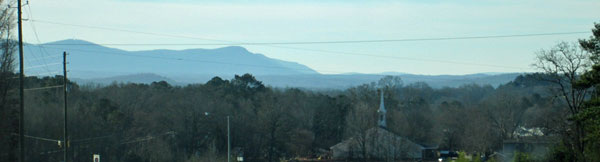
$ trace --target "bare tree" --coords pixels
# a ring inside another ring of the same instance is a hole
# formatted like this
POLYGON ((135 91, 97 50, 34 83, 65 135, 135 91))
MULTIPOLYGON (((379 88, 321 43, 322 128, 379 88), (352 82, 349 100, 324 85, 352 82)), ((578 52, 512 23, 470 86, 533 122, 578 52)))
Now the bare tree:
POLYGON ((523 116, 528 107, 532 105, 526 98, 522 98, 508 93, 501 93, 491 96, 491 98, 485 101, 486 113, 491 122, 492 126, 496 128, 501 134, 502 139, 512 139, 516 129, 522 126, 523 120, 523 116))
POLYGON ((546 75, 541 76, 540 79, 554 83, 557 87, 552 91, 558 93, 559 97, 565 100, 572 115, 575 114, 581 110, 583 106, 582 105, 585 98, 589 93, 589 91, 572 88, 575 83, 581 74, 585 72, 590 66, 590 59, 589 61, 590 54, 575 44, 571 44, 566 42, 561 42, 553 48, 549 50, 542 50, 537 53, 537 62, 533 66, 545 73, 546 75))
POLYGON ((401 78, 402 77, 396 76, 387 75, 379 80, 376 84, 377 87, 381 89, 388 90, 394 90, 403 86, 403 82, 401 78))
MULTIPOLYGON (((555 86, 550 90, 557 95, 556 97, 564 100, 569 110, 569 116, 572 116, 578 113, 584 109, 584 102, 586 98, 590 94, 590 90, 573 88, 582 73, 589 69, 590 65, 590 53, 586 51, 576 44, 561 42, 551 49, 549 50, 542 50, 537 53, 537 62, 532 65, 546 74, 540 75, 540 79, 546 81, 553 83, 555 86)), ((573 139, 572 146, 582 161, 585 161, 584 149, 585 147, 583 126, 579 121, 574 123, 568 123, 574 126, 574 130, 565 130, 564 133, 570 135, 573 139)))
POLYGON ((13 9, 9 8, 8 5, 11 1, 0 0, 0 11, 0 137, 0 153, 0 161, 16 161, 16 150, 17 139, 10 134, 18 130, 18 121, 15 117, 17 112, 14 96, 9 92, 16 80, 14 77, 14 54, 16 43, 12 38, 13 37, 12 33, 14 26, 14 20, 13 9))
POLYGON ((359 153, 358 158, 367 159, 368 157, 367 147, 369 138, 367 139, 368 132, 367 131, 375 126, 376 122, 375 113, 374 115, 375 110, 370 110, 368 104, 364 103, 358 103, 353 109, 348 112, 346 119, 346 134, 345 132, 347 138, 351 138, 354 145, 350 146, 352 154, 359 153))
MULTIPOLYGON (((0 107, 3 111, 7 103, 8 92, 14 79, 14 53, 16 45, 15 41, 12 38, 12 32, 14 25, 14 17, 11 9, 7 7, 0 8, 0 107)), ((3 6, 7 5, 4 0, 0 0, 0 5, 3 6)))
POLYGON ((494 145, 497 144, 497 136, 494 132, 494 128, 492 128, 490 119, 485 115, 487 110, 482 110, 476 107, 471 108, 467 108, 463 117, 468 119, 469 121, 462 126, 464 131, 460 133, 461 137, 459 140, 459 144, 463 150, 477 152, 487 152, 489 153, 495 150, 494 145))

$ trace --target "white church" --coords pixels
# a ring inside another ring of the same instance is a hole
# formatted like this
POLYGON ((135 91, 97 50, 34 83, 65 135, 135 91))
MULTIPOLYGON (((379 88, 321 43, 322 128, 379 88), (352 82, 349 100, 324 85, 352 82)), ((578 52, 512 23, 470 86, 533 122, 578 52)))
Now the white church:
POLYGON ((384 103, 383 91, 382 90, 379 109, 377 110, 378 116, 378 125, 371 128, 366 131, 366 138, 362 139, 358 139, 361 137, 351 137, 335 145, 330 147, 330 150, 332 155, 332 159, 374 159, 387 161, 406 160, 418 160, 422 158, 424 147, 387 130, 386 117, 386 111, 384 103), (365 157, 365 152, 367 157, 365 157))

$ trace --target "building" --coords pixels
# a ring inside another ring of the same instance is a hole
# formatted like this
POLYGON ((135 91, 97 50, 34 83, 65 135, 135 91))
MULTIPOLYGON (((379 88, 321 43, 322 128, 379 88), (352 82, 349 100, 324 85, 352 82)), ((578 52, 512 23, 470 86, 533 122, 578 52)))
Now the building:
POLYGON ((330 147, 331 153, 333 159, 367 159, 390 160, 417 160, 423 158, 423 152, 426 148, 421 145, 417 144, 408 139, 387 130, 386 119, 386 110, 384 104, 383 92, 381 92, 380 106, 377 111, 378 115, 378 119, 377 126, 366 130, 363 137, 354 136, 330 147))
POLYGON ((546 153, 550 151, 551 146, 557 144, 559 140, 553 136, 527 136, 521 137, 515 139, 503 140, 502 154, 506 162, 513 159, 516 152, 528 153, 533 156, 539 156, 537 157, 545 156, 546 153))

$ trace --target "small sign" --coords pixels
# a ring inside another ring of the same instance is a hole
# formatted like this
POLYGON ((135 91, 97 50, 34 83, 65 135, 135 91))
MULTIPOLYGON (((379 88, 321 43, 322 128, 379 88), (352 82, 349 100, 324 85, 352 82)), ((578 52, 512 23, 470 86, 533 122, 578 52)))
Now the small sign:
POLYGON ((93 154, 93 162, 100 162, 100 155, 98 154, 93 154))

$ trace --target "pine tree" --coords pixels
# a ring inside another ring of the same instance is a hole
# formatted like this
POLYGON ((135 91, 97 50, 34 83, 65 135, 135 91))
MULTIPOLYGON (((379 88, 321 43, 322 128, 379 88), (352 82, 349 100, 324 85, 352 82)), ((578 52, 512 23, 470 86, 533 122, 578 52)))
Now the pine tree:
POLYGON ((590 58, 593 63, 592 69, 583 74, 581 78, 577 83, 575 88, 585 89, 594 88, 595 90, 591 97, 591 99, 584 104, 585 108, 573 117, 574 121, 583 123, 585 135, 583 140, 586 144, 584 152, 586 159, 600 159, 600 141, 597 140, 600 139, 600 118, 598 118, 600 115, 600 24, 596 23, 594 29, 592 29, 593 35, 589 40, 580 40, 579 43, 583 49, 591 54, 590 58))

